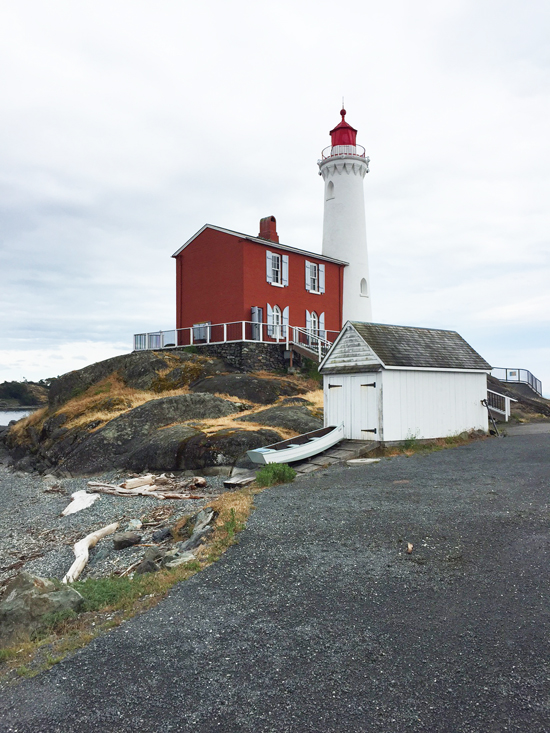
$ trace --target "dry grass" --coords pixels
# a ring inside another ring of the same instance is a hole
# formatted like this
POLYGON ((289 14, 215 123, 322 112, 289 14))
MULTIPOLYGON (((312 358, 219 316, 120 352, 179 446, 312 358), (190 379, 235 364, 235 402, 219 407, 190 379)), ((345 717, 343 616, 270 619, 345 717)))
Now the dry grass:
POLYGON ((10 436, 14 438, 18 444, 26 444, 30 443, 30 438, 27 431, 30 427, 33 427, 40 431, 44 421, 48 414, 48 407, 43 407, 17 422, 10 430, 10 436))

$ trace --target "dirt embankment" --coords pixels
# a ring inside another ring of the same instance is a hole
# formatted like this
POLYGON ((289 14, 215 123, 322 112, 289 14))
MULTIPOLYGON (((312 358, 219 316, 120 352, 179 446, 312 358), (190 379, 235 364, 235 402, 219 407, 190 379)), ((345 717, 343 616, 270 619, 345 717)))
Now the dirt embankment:
POLYGON ((116 469, 161 471, 226 472, 236 465, 247 465, 245 451, 322 426, 322 397, 318 384, 304 377, 275 375, 271 373, 239 374, 222 360, 180 350, 168 352, 136 352, 100 362, 51 380, 48 397, 48 404, 11 428, 3 439, 17 468, 51 472, 66 476, 98 473, 116 469))
POLYGON ((515 389, 513 384, 501 382, 493 377, 488 375, 488 389, 509 396, 515 401, 511 403, 511 423, 517 423, 534 422, 550 420, 550 400, 536 396, 534 392, 532 396, 528 396, 518 389, 515 389))

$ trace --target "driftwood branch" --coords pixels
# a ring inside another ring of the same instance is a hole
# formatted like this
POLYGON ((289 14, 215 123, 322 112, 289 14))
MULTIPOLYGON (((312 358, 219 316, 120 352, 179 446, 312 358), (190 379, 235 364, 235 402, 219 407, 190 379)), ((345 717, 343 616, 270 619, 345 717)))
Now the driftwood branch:
POLYGON ((119 523, 117 522, 100 529, 88 535, 74 545, 75 560, 61 582, 67 584, 76 581, 82 572, 88 561, 89 555, 89 549, 95 546, 99 540, 108 535, 112 534, 118 529, 119 523))

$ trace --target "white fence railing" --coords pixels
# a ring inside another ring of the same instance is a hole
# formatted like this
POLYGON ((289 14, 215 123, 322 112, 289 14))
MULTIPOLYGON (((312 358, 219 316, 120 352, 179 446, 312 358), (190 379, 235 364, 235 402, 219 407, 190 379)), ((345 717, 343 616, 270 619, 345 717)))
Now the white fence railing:
POLYGON ((538 379, 529 371, 525 369, 518 369, 500 368, 496 367, 491 370, 491 376, 503 382, 512 382, 528 384, 538 395, 542 396, 542 382, 538 379))
POLYGON ((196 345, 218 344, 242 341, 285 344, 288 349, 291 344, 296 344, 309 351, 320 360, 325 356, 339 332, 323 330, 323 331, 308 330, 304 328, 284 325, 273 325, 248 321, 239 321, 227 323, 213 324, 207 323, 197 324, 191 327, 161 331, 140 333, 134 335, 134 351, 174 348, 196 345))
POLYGON ((497 413, 499 417, 504 417, 505 421, 508 421, 511 413, 511 402, 517 402, 517 400, 491 390, 487 390, 487 405, 490 410, 497 413))

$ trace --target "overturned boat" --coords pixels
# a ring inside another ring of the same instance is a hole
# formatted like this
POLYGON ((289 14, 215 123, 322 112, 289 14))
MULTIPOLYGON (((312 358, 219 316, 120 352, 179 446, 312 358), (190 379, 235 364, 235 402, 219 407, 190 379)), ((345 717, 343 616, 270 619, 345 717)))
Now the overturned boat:
POLYGON ((289 439, 260 448, 247 451, 248 457, 255 463, 259 464, 282 463, 289 463, 305 459, 323 452, 337 443, 344 439, 344 422, 336 426, 329 426, 289 439))

